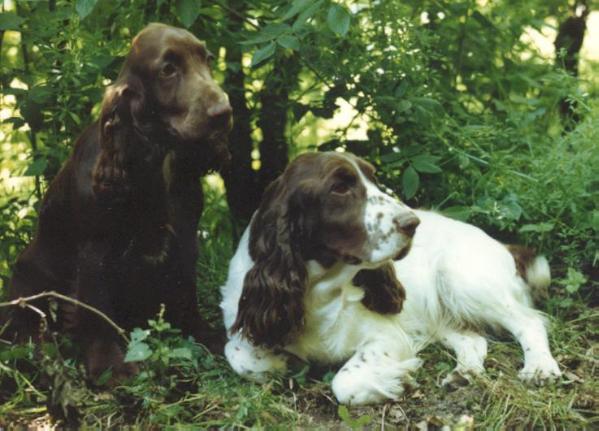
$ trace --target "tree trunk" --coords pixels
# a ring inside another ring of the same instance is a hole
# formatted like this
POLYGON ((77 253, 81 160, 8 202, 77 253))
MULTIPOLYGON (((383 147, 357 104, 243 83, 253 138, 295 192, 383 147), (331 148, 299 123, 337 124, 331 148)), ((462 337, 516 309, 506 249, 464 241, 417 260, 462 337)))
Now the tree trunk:
POLYGON ((273 69, 266 78, 264 88, 260 94, 261 108, 258 121, 258 125, 262 131, 263 137, 259 147, 261 164, 258 183, 261 194, 265 187, 282 173, 288 162, 288 144, 285 134, 289 109, 289 91, 296 85, 299 68, 299 59, 294 55, 289 57, 278 56, 275 60, 273 69))
MULTIPOLYGON (((226 48, 226 55, 225 59, 228 66, 224 83, 224 88, 228 95, 233 110, 234 122, 233 128, 229 136, 231 156, 231 162, 229 168, 222 172, 226 188, 227 200, 234 223, 235 235, 239 236, 239 230, 245 226, 258 205, 262 190, 258 188, 256 183, 257 177, 256 173, 252 168, 252 156, 253 142, 251 136, 251 113, 247 105, 245 94, 245 77, 242 67, 242 53, 239 45, 233 40, 226 48)), ((228 15, 228 24, 230 32, 237 32, 243 25, 245 10, 244 1, 231 1, 230 5, 232 10, 228 15)))
MULTIPOLYGON (((233 111, 234 125, 229 137, 231 156, 230 166, 222 174, 226 186, 227 200, 232 216, 235 236, 238 237, 259 205, 263 193, 268 184, 284 171, 288 161, 288 145, 285 133, 289 108, 289 93, 296 85, 300 66, 299 59, 295 56, 285 57, 279 54, 275 57, 273 70, 265 77, 264 88, 260 94, 261 107, 259 112, 258 125, 262 131, 263 139, 259 145, 260 155, 260 171, 255 171, 252 166, 252 152, 254 145, 252 138, 251 112, 246 101, 245 90, 245 75, 242 68, 242 53, 239 45, 233 40, 226 48, 226 60, 228 67, 224 83, 224 89, 228 94, 233 111)), ((228 5, 228 31, 237 32, 244 25, 247 3, 239 0, 231 0, 228 5)))
MULTIPOLYGON (((580 16, 575 15, 568 17, 565 21, 561 23, 554 44, 556 53, 556 57, 555 61, 557 66, 563 68, 565 71, 573 76, 578 76, 579 55, 583 42, 586 29, 586 21, 589 11, 586 2, 576 3, 575 9, 583 8, 580 16)), ((560 102, 560 113, 565 123, 566 130, 571 130, 581 119, 576 110, 576 106, 575 102, 563 98, 560 102)))

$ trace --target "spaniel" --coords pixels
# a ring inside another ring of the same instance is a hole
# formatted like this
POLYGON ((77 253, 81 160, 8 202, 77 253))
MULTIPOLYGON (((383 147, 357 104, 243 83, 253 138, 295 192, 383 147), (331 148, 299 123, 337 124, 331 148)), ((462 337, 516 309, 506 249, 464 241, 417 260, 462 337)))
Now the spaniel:
POLYGON ((340 403, 363 404, 397 398, 403 391, 402 380, 422 364, 416 353, 430 343, 438 341, 455 351, 458 365, 445 381, 482 372, 487 346, 482 330, 486 328, 505 328, 518 339, 526 356, 520 378, 540 382, 558 377, 561 371, 550 353, 543 315, 531 307, 529 287, 548 284, 550 277, 547 261, 520 248, 509 248, 496 241, 474 226, 447 218, 430 211, 414 210, 380 190, 375 181, 373 166, 348 153, 309 153, 298 157, 266 191, 262 203, 244 234, 230 265, 227 283, 221 288, 223 299, 221 305, 229 339, 225 349, 226 359, 237 373, 252 380, 263 381, 273 374, 285 372, 289 353, 304 360, 325 364, 343 364, 331 383, 333 391, 340 403))
MULTIPOLYGON (((76 143, 72 154, 51 184, 41 206, 37 231, 32 241, 17 259, 10 286, 10 297, 16 298, 53 290, 68 295, 101 311, 120 326, 128 330, 144 324, 160 310, 160 303, 166 304, 166 318, 185 333, 205 341, 207 328, 198 312, 196 287, 197 227, 203 204, 200 177, 209 170, 218 168, 228 156, 225 137, 231 126, 231 108, 226 95, 212 77, 210 67, 211 56, 204 43, 185 30, 160 24, 150 24, 134 38, 131 50, 115 83, 106 90, 99 120, 87 128, 76 143)), ((125 364, 121 342, 117 334, 105 321, 82 309, 64 304, 57 329, 72 331, 83 347, 88 371, 93 378, 110 367, 115 381, 136 371, 131 364, 125 364)), ((39 317, 28 309, 19 309, 13 314, 11 332, 21 339, 36 335, 39 317)), ((38 307, 46 306, 40 300, 38 307)))

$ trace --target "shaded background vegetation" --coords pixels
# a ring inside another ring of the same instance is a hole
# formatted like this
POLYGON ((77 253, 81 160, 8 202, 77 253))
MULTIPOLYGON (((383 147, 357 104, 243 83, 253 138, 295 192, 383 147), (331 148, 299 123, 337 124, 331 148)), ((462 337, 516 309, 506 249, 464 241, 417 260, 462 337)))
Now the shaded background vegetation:
MULTIPOLYGON (((0 296, 4 295, 12 262, 32 236, 38 202, 83 128, 96 118, 104 87, 115 78, 134 35, 149 22, 158 21, 188 28, 218 54, 215 75, 229 94, 236 122, 230 138, 233 161, 231 169, 205 181, 209 201, 201 223, 200 287, 207 315, 219 320, 217 287, 222 282, 235 242, 258 203, 265 186, 283 170, 288 160, 304 150, 349 150, 376 164, 381 182, 411 205, 429 207, 477 224, 504 241, 530 244, 549 256, 557 281, 542 306, 563 323, 582 316, 587 306, 596 306, 599 230, 599 133, 598 64, 578 59, 589 14, 598 3, 578 0, 486 1, 467 0, 335 2, 328 0, 148 0, 6 1, 1 2, 0 25, 1 146, 0 177, 0 296), (550 56, 539 51, 534 35, 551 33, 556 48, 550 56)), ((218 401, 191 399, 220 412, 231 398, 237 403, 236 415, 202 424, 268 424, 274 418, 293 416, 294 407, 271 400, 262 389, 239 398, 233 397, 229 379, 209 389, 218 401), (250 399, 266 408, 242 407, 250 399)), ((38 397, 66 414, 74 402, 64 393, 36 393, 25 383, 41 378, 15 374, 10 377, 22 391, 6 402, 11 407, 35 404, 38 397)), ((52 350, 45 377, 63 389, 77 369, 52 350)), ((148 376, 115 402, 140 408, 139 394, 148 390, 152 380, 148 376)), ((215 363, 195 352, 195 364, 185 363, 199 376, 210 374, 215 363)), ((182 408, 167 390, 158 405, 172 403, 164 417, 181 419, 182 408)), ((597 338, 581 329, 577 352, 597 338)), ((151 384, 170 389, 167 377, 151 384)), ((16 360, 15 354, 4 353, 6 361, 16 360)), ((34 354, 26 349, 20 359, 34 354)))

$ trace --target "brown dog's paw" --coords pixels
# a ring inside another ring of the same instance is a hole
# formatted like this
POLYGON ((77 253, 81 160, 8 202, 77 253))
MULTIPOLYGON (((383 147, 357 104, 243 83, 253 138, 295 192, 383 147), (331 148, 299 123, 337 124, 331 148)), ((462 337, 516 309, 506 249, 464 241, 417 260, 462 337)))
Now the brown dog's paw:
POLYGON ((116 341, 109 340, 95 339, 89 345, 86 351, 86 367, 89 379, 94 385, 113 387, 118 385, 139 372, 139 368, 135 363, 124 363, 124 353, 116 341))

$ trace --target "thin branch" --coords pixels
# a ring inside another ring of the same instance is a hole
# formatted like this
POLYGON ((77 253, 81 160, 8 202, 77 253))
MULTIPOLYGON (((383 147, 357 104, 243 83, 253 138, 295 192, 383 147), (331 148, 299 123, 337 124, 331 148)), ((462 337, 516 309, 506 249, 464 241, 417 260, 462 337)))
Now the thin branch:
POLYGON ((45 313, 28 303, 38 299, 49 297, 59 299, 81 307, 89 311, 103 319, 107 323, 122 337, 125 342, 130 342, 126 335, 126 331, 118 325, 109 317, 103 312, 89 305, 71 297, 52 291, 47 291, 31 296, 18 298, 11 301, 4 302, 0 302, 0 308, 4 307, 15 306, 25 307, 34 309, 43 318, 45 318, 45 313))

